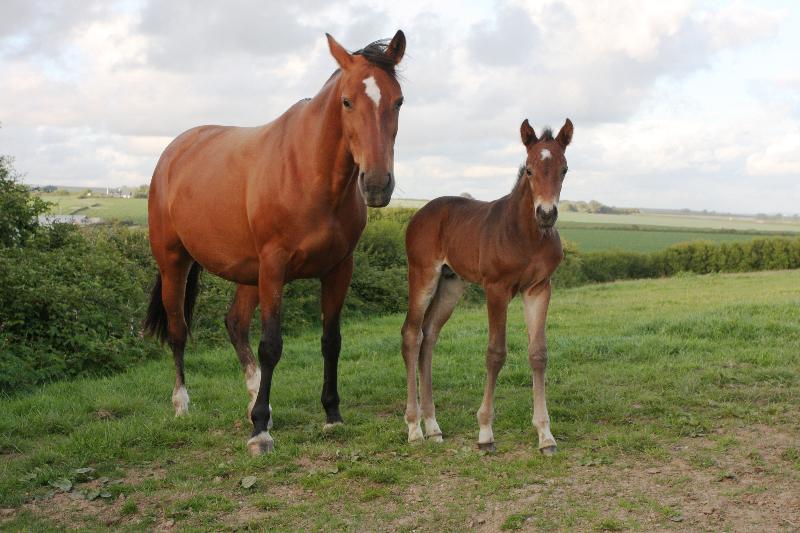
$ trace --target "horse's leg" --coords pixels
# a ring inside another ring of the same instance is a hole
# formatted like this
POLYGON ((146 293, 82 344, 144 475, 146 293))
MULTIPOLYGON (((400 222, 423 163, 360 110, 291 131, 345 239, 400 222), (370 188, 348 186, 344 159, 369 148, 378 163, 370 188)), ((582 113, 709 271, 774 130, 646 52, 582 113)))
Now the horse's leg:
POLYGON ((425 315, 435 292, 440 275, 441 265, 433 264, 426 267, 417 267, 412 262, 409 266, 408 276, 409 284, 409 305, 406 319, 402 328, 402 350, 407 373, 407 405, 405 413, 405 421, 408 427, 408 441, 412 442, 424 439, 420 423, 420 410, 418 402, 417 385, 417 362, 419 358, 421 345, 423 337, 422 327, 425 315))
POLYGON ((188 413, 189 397, 185 386, 184 363, 184 353, 188 332, 184 311, 184 307, 188 274, 193 262, 192 258, 182 248, 170 254, 166 264, 160 267, 160 271, 162 283, 162 300, 167 317, 167 342, 172 351, 176 370, 176 379, 171 400, 175 410, 175 416, 180 416, 188 413))
POLYGON ((507 307, 513 295, 508 288, 501 286, 490 286, 485 287, 489 324, 489 340, 486 355, 486 362, 487 376, 482 404, 477 413, 480 431, 478 441, 480 450, 492 451, 495 449, 492 425, 494 413, 493 400, 497 377, 505 361, 507 353, 506 332, 507 307))
POLYGON ((465 285, 463 281, 452 273, 441 275, 438 287, 425 316, 422 329, 423 337, 420 352, 419 364, 422 414, 425 426, 425 436, 436 442, 442 442, 442 432, 436 420, 432 389, 432 361, 433 351, 438 339, 439 332, 450 317, 464 291, 465 285))
POLYGON ((525 316, 529 339, 528 356, 533 375, 533 425, 537 428, 539 443, 539 450, 546 455, 552 455, 556 450, 556 442, 550 431, 550 422, 545 399, 545 374, 547 362, 547 349, 545 331, 546 318, 551 292, 551 286, 549 280, 530 289, 523 295, 525 316))
POLYGON ((328 429, 337 424, 342 424, 342 419, 339 409, 339 399, 337 383, 338 361, 341 348, 340 319, 341 310, 351 281, 353 270, 353 257, 350 256, 333 270, 321 279, 321 303, 323 319, 323 332, 321 340, 321 349, 324 360, 324 378, 321 396, 321 401, 326 413, 326 422, 323 429, 328 429))
POLYGON ((285 272, 285 256, 276 254, 267 256, 264 254, 260 257, 258 290, 262 324, 262 333, 258 353, 261 370, 261 380, 256 400, 251 412, 253 431, 247 445, 251 455, 257 455, 271 451, 274 447, 274 442, 269 433, 272 419, 270 403, 270 395, 273 372, 282 354, 282 340, 280 314, 285 272))
POLYGON ((255 360, 249 341, 249 333, 252 316, 258 302, 258 288, 253 286, 237 284, 235 295, 225 319, 225 323, 231 341, 234 347, 245 375, 245 381, 250 397, 250 401, 247 408, 247 419, 251 420, 251 413, 258 391, 261 378, 261 372, 255 360))

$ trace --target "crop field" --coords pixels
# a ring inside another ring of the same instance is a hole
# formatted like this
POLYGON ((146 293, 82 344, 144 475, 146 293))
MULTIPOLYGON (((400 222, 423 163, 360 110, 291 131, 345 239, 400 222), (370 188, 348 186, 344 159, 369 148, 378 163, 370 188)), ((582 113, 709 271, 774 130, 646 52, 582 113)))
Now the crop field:
POLYGON ((588 286, 554 292, 549 321, 548 405, 559 452, 554 458, 539 455, 531 419, 530 375, 521 305, 516 299, 509 313, 509 358, 499 378, 494 431, 499 451, 488 455, 478 452, 476 412, 482 395, 487 324, 483 308, 460 307, 442 332, 433 365, 437 415, 445 442, 408 445, 404 421, 405 375, 400 351, 400 314, 344 323, 340 387, 345 425, 323 433, 324 416, 319 401, 323 367, 317 330, 286 339, 273 386, 275 452, 255 459, 245 454, 247 393, 232 347, 190 346, 186 360, 190 415, 175 420, 169 400, 175 373, 169 355, 116 376, 50 384, 33 393, 0 399, 0 531, 59 530, 66 527, 122 530, 183 529, 217 531, 234 529, 438 531, 482 530, 795 531, 800 523, 800 314, 800 270, 748 274, 692 276, 588 286))

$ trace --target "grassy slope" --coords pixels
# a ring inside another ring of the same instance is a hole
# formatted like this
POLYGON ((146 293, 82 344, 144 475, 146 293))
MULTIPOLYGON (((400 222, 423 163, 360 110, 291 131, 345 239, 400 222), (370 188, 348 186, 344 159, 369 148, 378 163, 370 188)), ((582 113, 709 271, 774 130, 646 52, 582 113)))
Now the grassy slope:
MULTIPOLYGON (((509 359, 499 379, 495 427, 499 453, 483 457, 475 449, 477 411, 482 391, 486 319, 482 309, 459 309, 443 332, 434 362, 434 384, 438 418, 446 437, 444 445, 409 446, 405 441, 405 382, 399 347, 400 315, 345 325, 340 379, 344 425, 328 435, 321 431, 323 416, 319 401, 322 367, 317 333, 287 339, 273 387, 275 454, 251 459, 244 451, 248 423, 243 416, 247 398, 232 348, 190 350, 186 361, 192 414, 175 421, 169 400, 173 373, 170 357, 111 378, 53 384, 34 394, 0 401, 0 507, 13 507, 1 529, 54 527, 58 524, 136 529, 169 525, 215 529, 234 527, 460 530, 471 525, 487 529, 524 527, 581 529, 742 528, 734 513, 751 499, 771 497, 771 488, 790 495, 800 491, 800 446, 796 441, 768 447, 737 436, 755 424, 797 434, 800 385, 798 374, 800 271, 681 278, 602 285, 561 291, 554 296, 549 327, 550 353, 548 400, 560 454, 544 459, 535 450, 535 433, 530 424, 530 375, 525 355, 526 340, 519 302, 515 301, 509 319, 509 359), (62 494, 51 495, 47 482, 86 465, 97 469, 96 475, 121 480, 107 485, 115 500, 73 501, 62 494), (722 515, 704 514, 683 497, 694 490, 701 499, 715 490, 734 508, 722 515), (681 475, 654 474, 635 484, 636 473, 670 468, 677 459, 686 469, 681 475), (254 488, 242 489, 238 483, 247 474, 258 477, 254 488)), ((768 513, 749 525, 770 529, 786 526, 768 513)))
POLYGON ((95 197, 85 198, 79 198, 77 194, 64 195, 50 194, 41 194, 42 199, 56 204, 52 212, 58 214, 78 214, 110 220, 130 221, 138 225, 147 225, 147 199, 133 198, 128 199, 95 197))

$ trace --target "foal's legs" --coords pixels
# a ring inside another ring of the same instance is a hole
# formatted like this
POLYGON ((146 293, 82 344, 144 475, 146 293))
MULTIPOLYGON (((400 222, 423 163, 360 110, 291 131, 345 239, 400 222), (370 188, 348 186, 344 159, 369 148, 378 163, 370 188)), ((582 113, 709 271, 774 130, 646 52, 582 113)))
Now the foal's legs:
POLYGON ((251 413, 258 391, 261 378, 261 372, 255 360, 249 341, 249 333, 251 320, 255 309, 258 303, 258 288, 253 286, 237 284, 235 295, 225 319, 225 323, 231 341, 234 347, 245 375, 245 379, 250 398, 247 410, 247 419, 251 419, 251 413))
POLYGON ((506 287, 489 285, 485 287, 489 324, 489 339, 486 357, 487 378, 482 403, 477 413, 480 431, 478 440, 480 449, 490 451, 495 450, 492 426, 494 413, 493 400, 497 377, 506 359, 507 352, 506 331, 507 307, 513 295, 506 287))
POLYGON ((466 284, 451 271, 440 277, 437 290, 425 315, 422 329, 423 333, 423 338, 420 351, 419 365, 422 413, 425 425, 425 436, 437 442, 442 442, 442 433, 435 417, 435 410, 432 393, 432 355, 440 330, 450 317, 464 290, 466 284))
POLYGON ((550 280, 529 289, 523 296, 526 323, 529 337, 528 356, 533 375, 533 417, 532 421, 538 432, 539 446, 540 451, 546 455, 552 455, 556 450, 556 442, 550 431, 550 422, 545 399, 545 373, 547 362, 547 350, 545 332, 546 316, 551 293, 550 280))
POLYGON ((353 259, 352 255, 321 279, 321 302, 323 318, 323 334, 321 340, 321 349, 324 360, 324 379, 321 397, 321 401, 326 412, 326 423, 323 429, 327 429, 337 424, 342 424, 342 419, 339 409, 339 399, 337 382, 338 366, 338 361, 341 348, 340 317, 341 311, 351 280, 353 269, 353 259))
POLYGON ((175 411, 175 416, 180 416, 188 413, 189 397, 185 386, 184 365, 184 353, 188 332, 188 328, 185 320, 184 307, 187 278, 193 260, 184 249, 180 247, 165 254, 164 261, 159 262, 162 287, 162 302, 166 311, 168 324, 167 331, 167 341, 172 351, 176 370, 176 380, 172 396, 172 401, 175 411))
POLYGON ((441 264, 432 264, 420 267, 411 263, 409 267, 408 277, 409 283, 409 305, 406 319, 402 328, 402 350, 407 373, 407 404, 405 414, 405 421, 408 427, 408 440, 411 442, 424 439, 420 424, 420 410, 418 402, 417 385, 417 362, 419 358, 423 335, 422 329, 424 318, 437 287, 441 269, 441 264))
POLYGON ((258 352, 261 369, 261 380, 256 400, 251 412, 253 427, 252 435, 247 444, 250 453, 256 455, 274 450, 274 442, 269 433, 271 422, 270 394, 273 372, 282 354, 282 339, 280 317, 286 259, 283 254, 275 253, 268 255, 264 252, 260 257, 258 289, 262 323, 262 334, 258 352))

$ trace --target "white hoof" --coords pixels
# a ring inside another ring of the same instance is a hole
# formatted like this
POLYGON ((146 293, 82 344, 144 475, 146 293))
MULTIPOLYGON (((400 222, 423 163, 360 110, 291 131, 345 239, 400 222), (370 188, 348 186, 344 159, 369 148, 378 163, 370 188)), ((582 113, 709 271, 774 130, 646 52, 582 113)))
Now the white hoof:
POLYGON ((172 403, 174 407, 175 411, 175 416, 178 417, 184 415, 188 413, 189 402, 189 398, 188 393, 185 386, 181 386, 181 387, 173 392, 172 399, 172 403))
POLYGON ((325 423, 323 426, 323 432, 327 432, 332 430, 337 427, 343 425, 343 423, 339 421, 331 423, 325 423))
POLYGON ((421 427, 419 423, 408 423, 408 442, 420 442, 424 441, 424 436, 421 427))
POLYGON ((256 456, 271 452, 274 450, 274 441, 267 430, 253 437, 248 440, 247 445, 248 450, 251 455, 256 456))
POLYGON ((425 434, 428 439, 434 442, 440 443, 443 442, 442 432, 435 418, 425 419, 425 434))

